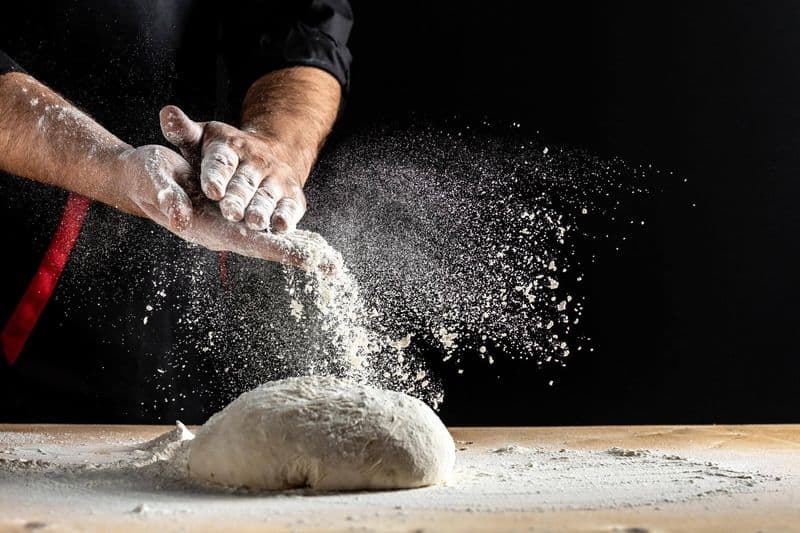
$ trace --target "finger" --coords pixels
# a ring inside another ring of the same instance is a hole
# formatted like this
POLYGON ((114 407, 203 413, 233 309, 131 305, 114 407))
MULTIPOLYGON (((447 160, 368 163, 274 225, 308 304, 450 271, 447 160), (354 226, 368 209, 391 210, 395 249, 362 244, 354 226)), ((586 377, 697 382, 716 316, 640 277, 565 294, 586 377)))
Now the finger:
POLYGON ((284 233, 294 230, 305 212, 305 202, 301 191, 299 198, 290 196, 286 196, 278 201, 271 218, 271 225, 272 231, 279 233, 284 233))
POLYGON ((201 125, 193 121, 179 108, 173 105, 167 105, 160 112, 160 122, 163 135, 168 141, 182 150, 190 151, 198 149, 203 133, 203 129, 201 125))
POLYGON ((190 166, 176 154, 165 148, 156 148, 153 152, 151 162, 154 168, 148 168, 149 176, 156 191, 155 200, 151 197, 144 199, 139 205, 144 208, 146 203, 148 208, 147 216, 174 232, 184 231, 190 225, 193 213, 191 200, 175 179, 192 172, 190 166), (168 172, 167 168, 172 168, 168 172))
POLYGON ((220 202, 220 209, 224 217, 229 220, 236 222, 241 221, 244 217, 246 208, 251 202, 259 186, 264 178, 264 172, 260 169, 254 166, 245 163, 239 166, 228 184, 224 197, 220 202))
POLYGON ((287 234, 266 233, 262 232, 257 234, 262 241, 270 242, 273 248, 277 246, 282 252, 280 262, 307 270, 320 272, 330 277, 336 276, 343 271, 343 262, 340 254, 334 249, 317 233, 305 231, 297 231, 287 234))
POLYGON ((239 161, 238 156, 234 150, 224 142, 220 141, 213 141, 205 147, 201 164, 201 172, 200 176, 201 188, 208 198, 212 200, 219 201, 224 197, 227 186, 233 175, 238 165, 239 161))
POLYGON ((250 232, 247 238, 248 245, 244 251, 232 251, 239 253, 300 268, 309 271, 317 271, 329 276, 336 276, 342 271, 342 260, 340 255, 332 248, 317 234, 309 232, 298 232, 291 234, 278 234, 266 232, 250 232))
POLYGON ((269 226, 271 218, 278 201, 280 194, 277 188, 273 183, 266 181, 258 188, 248 206, 245 215, 245 221, 249 229, 259 231, 266 230, 269 226))
POLYGON ((188 195, 175 182, 162 189, 157 194, 157 205, 160 212, 166 219, 167 227, 172 231, 178 233, 184 231, 190 226, 193 212, 192 205, 188 195))
POLYGON ((267 232, 250 230, 240 224, 226 220, 221 216, 218 210, 208 207, 195 213, 191 228, 181 237, 213 250, 226 250, 241 255, 286 264, 313 271, 318 271, 328 276, 334 276, 343 270, 341 256, 318 234, 305 231, 298 231, 291 234, 276 234, 267 232))

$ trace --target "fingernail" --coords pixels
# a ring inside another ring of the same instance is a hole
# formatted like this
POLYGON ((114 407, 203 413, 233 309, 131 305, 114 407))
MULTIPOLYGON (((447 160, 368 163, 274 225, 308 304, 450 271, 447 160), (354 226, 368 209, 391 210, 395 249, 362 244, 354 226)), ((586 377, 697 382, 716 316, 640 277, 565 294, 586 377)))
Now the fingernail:
POLYGON ((292 213, 286 210, 277 209, 272 218, 271 223, 273 231, 282 232, 287 232, 294 229, 296 225, 294 223, 292 213))
POLYGON ((273 232, 282 233, 286 232, 288 229, 288 225, 286 221, 281 217, 274 217, 272 221, 271 226, 273 232))

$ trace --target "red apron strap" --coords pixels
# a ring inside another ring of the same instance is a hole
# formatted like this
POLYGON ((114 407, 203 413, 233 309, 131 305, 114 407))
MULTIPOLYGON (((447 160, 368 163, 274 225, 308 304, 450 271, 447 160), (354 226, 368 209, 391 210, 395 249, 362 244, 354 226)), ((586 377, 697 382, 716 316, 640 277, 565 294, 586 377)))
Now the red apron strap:
POLYGON ((28 338, 35 326, 54 290, 80 232, 91 200, 70 192, 59 224, 37 271, 5 327, 0 334, 0 345, 9 364, 13 365, 19 356, 28 338))

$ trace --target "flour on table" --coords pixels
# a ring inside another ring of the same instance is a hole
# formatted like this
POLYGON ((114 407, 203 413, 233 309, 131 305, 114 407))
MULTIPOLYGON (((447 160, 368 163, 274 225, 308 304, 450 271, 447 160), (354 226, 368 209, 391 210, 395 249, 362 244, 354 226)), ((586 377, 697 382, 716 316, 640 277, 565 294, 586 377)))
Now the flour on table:
POLYGON ((219 485, 253 489, 274 490, 304 487, 326 490, 391 489, 427 486, 447 480, 455 464, 455 446, 450 434, 434 412, 421 401, 402 393, 379 389, 352 381, 320 376, 307 376, 271 382, 245 393, 211 418, 197 433, 190 449, 188 462, 189 474, 194 479, 219 485))

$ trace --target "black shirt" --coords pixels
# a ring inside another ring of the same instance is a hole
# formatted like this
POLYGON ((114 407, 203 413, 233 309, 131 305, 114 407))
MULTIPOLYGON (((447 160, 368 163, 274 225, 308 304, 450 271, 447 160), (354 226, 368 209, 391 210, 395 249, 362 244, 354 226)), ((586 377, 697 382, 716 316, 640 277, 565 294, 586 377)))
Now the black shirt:
MULTIPOLYGON (((230 283, 220 284, 218 255, 186 244, 151 223, 93 203, 79 239, 54 294, 17 362, 11 367, 0 356, 0 421, 27 420, 126 422, 186 420, 200 421, 245 386, 258 365, 235 356, 244 349, 257 352, 276 346, 278 320, 267 320, 254 331, 245 318, 248 306, 264 306, 264 298, 254 299, 254 283, 278 301, 283 295, 262 287, 281 275, 279 266, 232 256, 228 264, 230 283)), ((6 7, 0 23, 0 74, 23 69, 86 111, 113 133, 132 145, 161 143, 157 111, 169 102, 183 107, 193 119, 236 122, 244 92, 251 83, 266 72, 293 65, 307 65, 327 70, 347 89, 351 58, 346 44, 352 23, 352 12, 346 0, 212 2, 197 0, 78 0, 58 3, 30 0, 10 10, 6 7)), ((66 192, 14 177, 0 174, 0 223, 10 230, 4 238, 5 268, 0 290, 0 329, 4 326, 36 270, 62 211, 66 192)))

